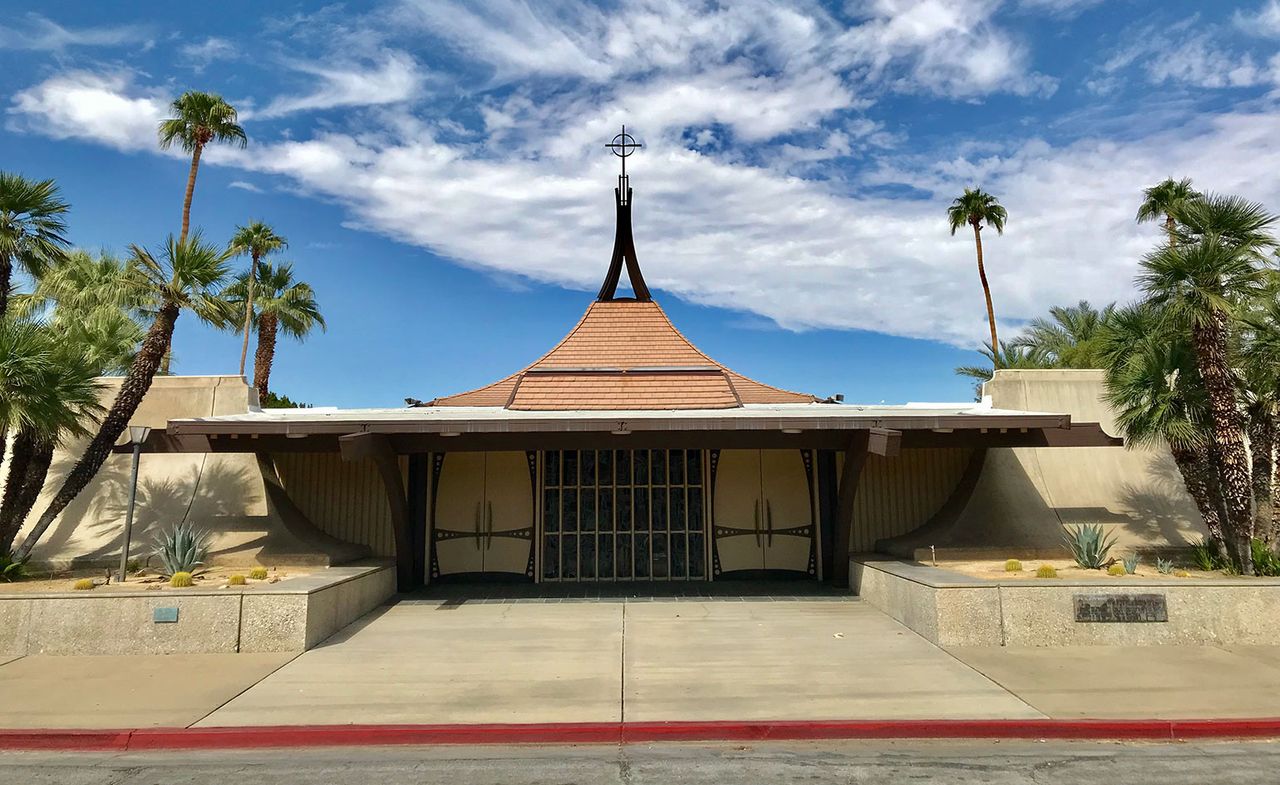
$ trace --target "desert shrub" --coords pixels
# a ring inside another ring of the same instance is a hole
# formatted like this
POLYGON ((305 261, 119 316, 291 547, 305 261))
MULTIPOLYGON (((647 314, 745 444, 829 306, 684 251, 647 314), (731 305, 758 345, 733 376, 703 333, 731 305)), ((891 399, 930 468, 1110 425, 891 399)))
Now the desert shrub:
POLYGON ((26 566, 25 561, 15 560, 11 555, 0 555, 0 579, 11 582, 20 580, 26 576, 26 566))
POLYGON ((1122 562, 1124 569, 1127 574, 1136 574, 1136 570, 1139 563, 1139 555, 1136 553, 1132 553, 1122 557, 1122 562))
POLYGON ((78 580, 74 583, 72 588, 75 590, 90 590, 95 588, 95 584, 93 580, 89 578, 83 578, 78 580))
POLYGON ((193 525, 185 522, 176 525, 166 534, 162 533, 156 540, 154 554, 162 563, 161 575, 172 576, 180 572, 192 574, 199 572, 197 568, 203 565, 209 550, 208 542, 209 536, 208 532, 197 528, 193 525))
POLYGON ((1036 577, 1044 579, 1053 578, 1058 578, 1057 569, 1050 565, 1041 565, 1036 572, 1036 577))
POLYGON ((244 575, 239 574, 235 574, 228 577, 228 585, 237 586, 246 585, 246 579, 244 575))
POLYGON ((1159 574, 1168 575, 1174 573, 1174 564, 1173 560, 1159 557, 1156 558, 1156 568, 1159 574))
POLYGON ((1107 572, 1109 575, 1116 576, 1122 576, 1128 574, 1125 565, 1120 563, 1116 563, 1107 568, 1107 572))
POLYGON ((1115 543, 1115 534, 1108 534, 1100 524, 1083 524, 1075 526, 1064 526, 1064 539, 1071 551, 1074 559, 1080 567, 1088 569, 1101 569, 1107 561, 1108 553, 1115 543))
POLYGON ((264 567, 255 567, 250 570, 249 577, 255 580, 265 580, 268 576, 268 570, 264 567))
POLYGON ((1205 571, 1211 571, 1223 569, 1229 566, 1221 557, 1215 545, 1207 539, 1202 539, 1197 542, 1190 543, 1190 553, 1193 564, 1199 569, 1205 571))
POLYGON ((1022 563, 1016 559, 1010 559, 1005 562, 1004 568, 1006 572, 1021 572, 1023 568, 1022 563))
POLYGON ((183 571, 179 571, 172 574, 170 578, 170 586, 174 588, 181 588, 190 587, 194 585, 193 577, 191 573, 183 571))
POLYGON ((1263 540, 1255 538, 1251 543, 1255 575, 1272 577, 1280 576, 1280 558, 1263 540))

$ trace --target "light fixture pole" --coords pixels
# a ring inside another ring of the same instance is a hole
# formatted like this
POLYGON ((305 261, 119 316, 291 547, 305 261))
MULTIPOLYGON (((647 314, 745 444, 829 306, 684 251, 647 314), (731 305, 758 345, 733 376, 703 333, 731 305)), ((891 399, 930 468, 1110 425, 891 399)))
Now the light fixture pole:
POLYGON ((132 527, 135 507, 141 448, 151 432, 151 428, 144 426, 128 426, 130 444, 133 448, 132 453, 132 470, 128 505, 126 514, 119 574, 118 581, 123 583, 126 579, 132 527))

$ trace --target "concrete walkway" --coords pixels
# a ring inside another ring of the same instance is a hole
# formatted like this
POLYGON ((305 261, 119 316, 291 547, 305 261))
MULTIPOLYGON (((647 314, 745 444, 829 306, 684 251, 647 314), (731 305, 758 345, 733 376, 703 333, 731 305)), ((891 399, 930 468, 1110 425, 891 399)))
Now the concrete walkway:
POLYGON ((846 597, 779 600, 682 599, 484 602, 445 600, 404 602, 377 610, 304 655, 220 655, 24 657, 0 664, 0 728, 298 725, 365 723, 511 723, 723 720, 1123 718, 1280 717, 1280 647, 1173 647, 941 650, 865 603, 846 597))

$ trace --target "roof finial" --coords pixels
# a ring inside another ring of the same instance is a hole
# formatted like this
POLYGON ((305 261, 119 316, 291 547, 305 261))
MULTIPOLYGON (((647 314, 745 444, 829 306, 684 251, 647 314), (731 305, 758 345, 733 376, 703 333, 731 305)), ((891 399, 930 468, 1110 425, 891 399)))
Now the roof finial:
POLYGON ((620 158, 621 164, 621 173, 619 177, 619 191, 625 201, 629 201, 630 195, 629 182, 626 171, 626 160, 635 150, 644 146, 636 141, 634 137, 626 132, 625 123, 620 134, 614 136, 612 142, 604 146, 612 151, 614 155, 620 158))
POLYGON ((647 302, 652 299, 641 273, 634 245, 631 223, 631 190, 626 172, 626 159, 637 149, 642 146, 622 125, 622 132, 614 137, 611 143, 604 145, 621 159, 621 171, 615 191, 617 207, 617 221, 613 256, 605 279, 596 301, 612 301, 618 299, 616 293, 624 261, 636 301, 647 302))

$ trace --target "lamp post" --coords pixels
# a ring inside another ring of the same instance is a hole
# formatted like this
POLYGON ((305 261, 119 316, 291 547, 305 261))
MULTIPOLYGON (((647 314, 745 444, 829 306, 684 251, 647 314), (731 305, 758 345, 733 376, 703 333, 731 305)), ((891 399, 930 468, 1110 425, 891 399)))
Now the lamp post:
POLYGON ((132 527, 134 514, 141 448, 151 432, 151 427, 130 425, 128 429, 130 442, 133 448, 132 453, 132 470, 128 505, 126 515, 122 550, 118 580, 123 583, 126 579, 132 527))

